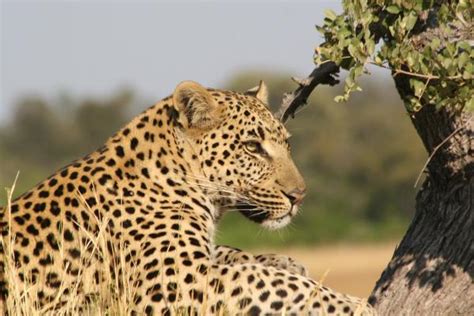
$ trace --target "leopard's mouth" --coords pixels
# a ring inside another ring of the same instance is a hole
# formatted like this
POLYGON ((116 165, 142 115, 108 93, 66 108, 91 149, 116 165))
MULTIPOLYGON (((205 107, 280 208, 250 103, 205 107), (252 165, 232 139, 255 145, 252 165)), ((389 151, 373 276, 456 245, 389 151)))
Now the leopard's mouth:
POLYGON ((297 212, 297 205, 291 205, 287 212, 277 217, 271 217, 271 211, 261 209, 260 207, 249 203, 237 203, 236 208, 239 212, 252 221, 262 225, 267 228, 272 230, 281 228, 285 226, 290 223, 292 218, 297 212))
POLYGON ((256 222, 256 223, 260 224, 264 221, 270 216, 269 211, 263 210, 257 206, 249 203, 238 202, 240 203, 237 203, 236 208, 239 212, 252 221, 256 222))

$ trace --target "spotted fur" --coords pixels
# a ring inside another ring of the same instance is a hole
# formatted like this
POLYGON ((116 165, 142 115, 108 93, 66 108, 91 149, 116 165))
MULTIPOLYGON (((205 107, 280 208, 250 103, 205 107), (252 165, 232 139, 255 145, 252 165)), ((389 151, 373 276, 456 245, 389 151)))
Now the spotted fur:
POLYGON ((271 255, 254 256, 236 249, 213 245, 214 228, 222 214, 235 208, 251 219, 273 230, 286 225, 296 213, 305 192, 304 181, 292 161, 287 140, 289 135, 284 126, 275 119, 265 103, 266 93, 262 84, 248 94, 204 88, 195 82, 184 82, 178 86, 172 96, 162 100, 137 117, 112 137, 98 150, 63 168, 11 203, 11 207, 2 209, 0 218, 3 257, 0 263, 0 296, 3 301, 8 294, 5 272, 5 253, 11 253, 19 274, 19 281, 29 283, 28 293, 41 306, 54 302, 61 287, 61 302, 67 302, 70 289, 76 288, 85 297, 94 296, 103 278, 104 257, 97 250, 98 245, 89 241, 103 234, 110 261, 105 263, 116 277, 125 273, 119 263, 125 261, 125 268, 135 272, 127 275, 134 287, 133 309, 137 314, 164 315, 183 310, 190 314, 215 314, 221 311, 253 315, 268 314, 353 314, 357 312, 372 314, 374 310, 358 299, 334 292, 307 277, 305 268, 288 258, 271 255), (119 258, 117 249, 125 255, 119 258))

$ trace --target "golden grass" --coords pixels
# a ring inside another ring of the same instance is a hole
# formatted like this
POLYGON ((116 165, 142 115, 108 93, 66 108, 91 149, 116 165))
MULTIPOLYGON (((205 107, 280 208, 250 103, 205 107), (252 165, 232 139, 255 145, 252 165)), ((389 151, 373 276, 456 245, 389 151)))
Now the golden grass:
MULTIPOLYGON (((126 264, 124 246, 114 250, 111 256, 107 248, 107 237, 106 230, 108 219, 99 221, 89 207, 85 205, 91 215, 96 221, 99 227, 97 235, 91 235, 86 229, 82 228, 84 235, 88 237, 84 245, 81 241, 81 262, 94 264, 102 273, 102 282, 96 285, 90 276, 86 275, 84 269, 80 269, 76 280, 81 280, 82 286, 95 290, 96 295, 91 297, 84 294, 78 281, 72 284, 61 282, 56 296, 52 301, 42 306, 37 305, 36 292, 32 290, 34 286, 28 279, 26 271, 15 264, 13 249, 15 241, 11 235, 0 238, 4 250, 1 256, 4 263, 4 277, 7 281, 8 298, 4 301, 0 301, 0 310, 2 314, 15 315, 41 316, 46 315, 64 316, 69 315, 130 315, 134 294, 136 289, 131 282, 136 271, 126 264), (114 265, 115 273, 119 277, 115 278, 110 270, 110 264, 113 260, 112 256, 118 258, 118 264, 114 265), (19 276, 22 272, 25 276, 25 281, 21 282, 19 276), (100 256, 103 260, 94 260, 94 256, 100 256), (63 296, 67 289, 69 293, 64 300, 63 296), (92 252, 84 250, 92 247, 92 252)), ((12 193, 15 187, 16 179, 11 189, 7 189, 7 205, 3 215, 7 217, 9 231, 11 231, 12 223, 11 209, 12 193)), ((63 240, 58 241, 60 257, 64 257, 63 240)))

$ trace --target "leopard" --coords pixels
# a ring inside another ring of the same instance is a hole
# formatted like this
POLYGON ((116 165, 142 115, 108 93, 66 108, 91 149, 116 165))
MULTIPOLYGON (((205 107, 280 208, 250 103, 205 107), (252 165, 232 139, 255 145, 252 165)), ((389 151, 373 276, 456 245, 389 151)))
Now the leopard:
POLYGON ((337 292, 310 278, 305 267, 286 256, 270 254, 257 255, 228 246, 216 245, 214 241, 218 223, 224 214, 234 211, 272 231, 288 225, 298 212, 306 193, 305 181, 293 161, 289 144, 290 133, 270 109, 267 86, 262 82, 256 87, 242 93, 205 87, 195 81, 184 81, 176 86, 173 93, 142 112, 110 138, 97 150, 69 164, 2 208, 0 215, 1 242, 0 279, 0 302, 5 302, 12 282, 40 307, 50 306, 52 312, 72 300, 83 299, 85 307, 94 298, 106 273, 111 273, 120 291, 126 291, 126 284, 134 287, 129 314, 140 315, 192 315, 302 315, 372 315, 376 312, 365 300, 337 292), (7 260, 14 263, 16 278, 7 273, 7 260), (102 244, 105 254, 97 250, 102 244))

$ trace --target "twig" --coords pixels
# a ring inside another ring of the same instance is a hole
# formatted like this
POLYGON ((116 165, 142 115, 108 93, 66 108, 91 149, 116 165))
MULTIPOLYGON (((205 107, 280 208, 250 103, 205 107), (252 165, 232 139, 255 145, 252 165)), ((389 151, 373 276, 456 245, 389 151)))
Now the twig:
POLYGON ((334 76, 339 72, 339 67, 333 62, 326 62, 321 64, 316 68, 312 72, 306 79, 299 79, 293 78, 294 81, 298 83, 298 87, 294 92, 285 94, 281 104, 275 115, 278 118, 284 123, 287 121, 290 116, 294 117, 296 110, 306 104, 307 100, 311 93, 318 84, 323 84, 334 85, 338 83, 338 81, 334 76))
POLYGON ((427 75, 413 72, 407 71, 400 69, 394 69, 390 67, 373 61, 369 61, 368 63, 382 68, 390 70, 394 72, 393 76, 395 77, 399 74, 403 74, 408 75, 414 77, 423 78, 429 80, 443 79, 448 80, 454 80, 462 78, 462 75, 450 76, 441 77, 436 75, 428 74, 427 75))
POLYGON ((426 169, 429 163, 436 153, 445 143, 462 129, 465 127, 463 126, 461 126, 456 129, 449 135, 440 143, 435 147, 422 168, 419 173, 415 183, 414 186, 414 188, 416 188, 420 180, 423 173, 426 169))
POLYGON ((462 78, 462 75, 451 76, 439 77, 441 76, 431 75, 432 74, 426 75, 417 73, 406 71, 399 69, 394 69, 393 71, 395 72, 393 76, 395 76, 399 74, 403 74, 408 75, 415 77, 424 78, 428 80, 439 79, 454 80, 462 78))

